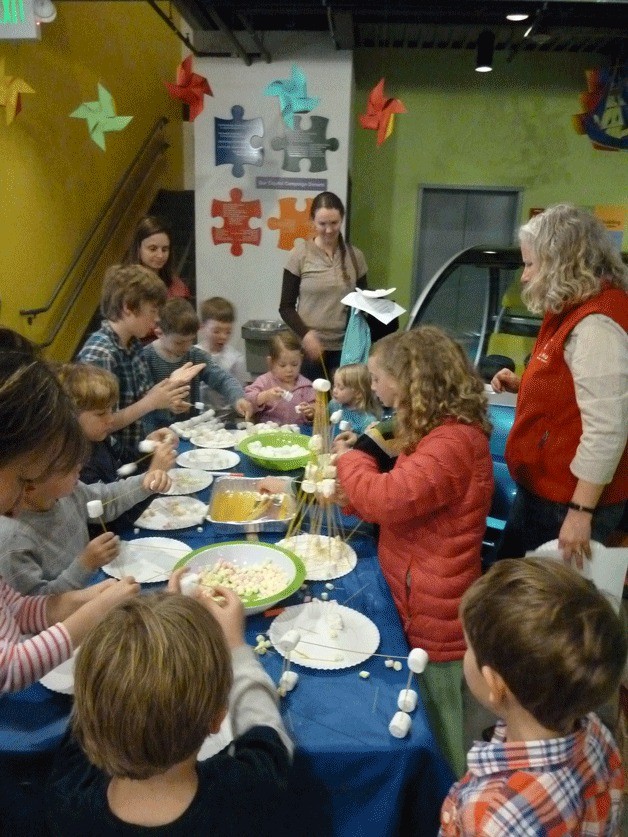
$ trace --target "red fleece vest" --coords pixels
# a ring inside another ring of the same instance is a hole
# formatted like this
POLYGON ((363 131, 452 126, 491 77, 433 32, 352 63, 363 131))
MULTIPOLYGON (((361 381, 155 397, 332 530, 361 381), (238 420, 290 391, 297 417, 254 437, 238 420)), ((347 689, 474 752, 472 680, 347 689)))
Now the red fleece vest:
MULTIPOLYGON (((571 500, 577 481, 569 466, 575 454, 582 432, 582 423, 576 400, 574 381, 564 358, 564 344, 572 329, 586 316, 595 313, 605 314, 628 331, 628 295, 621 289, 607 287, 600 294, 556 315, 545 315, 528 367, 523 375, 518 397, 515 420, 507 441, 505 455, 509 470, 515 481, 537 495, 556 502, 566 503, 571 500)), ((621 502, 628 497, 628 449, 625 449, 612 481, 603 491, 599 504, 606 505, 621 502)))

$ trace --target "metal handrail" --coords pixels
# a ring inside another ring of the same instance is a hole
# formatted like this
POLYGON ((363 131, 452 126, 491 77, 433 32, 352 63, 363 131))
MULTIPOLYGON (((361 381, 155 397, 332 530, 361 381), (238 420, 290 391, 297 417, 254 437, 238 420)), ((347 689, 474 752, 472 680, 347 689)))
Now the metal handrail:
MULTIPOLYGON (((49 311, 70 278, 74 270, 88 248, 100 226, 119 197, 120 193, 130 179, 134 169, 157 134, 168 124, 169 120, 165 117, 161 117, 155 124, 150 133, 121 177, 116 184, 109 199, 92 225, 75 254, 66 272, 57 283, 48 301, 41 307, 19 310, 20 315, 27 317, 29 325, 37 315, 49 311)), ((149 166, 149 170, 168 145, 164 139, 165 145, 161 146, 159 152, 149 166)), ((89 271, 85 271, 82 282, 78 285, 78 292, 83 289, 89 271)), ((40 345, 49 346, 52 340, 40 345)), ((76 291, 73 300, 79 295, 76 291)), ((59 332, 58 326, 54 336, 59 332)))

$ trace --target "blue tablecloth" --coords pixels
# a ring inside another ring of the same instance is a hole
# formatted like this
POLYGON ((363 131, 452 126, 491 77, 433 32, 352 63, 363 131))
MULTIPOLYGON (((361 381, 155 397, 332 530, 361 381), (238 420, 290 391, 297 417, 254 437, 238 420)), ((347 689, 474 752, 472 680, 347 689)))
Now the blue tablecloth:
MULTIPOLYGON (((421 703, 412 716, 411 734, 399 741, 388 733, 388 723, 397 709, 397 696, 408 680, 407 666, 398 672, 384 666, 385 655, 404 656, 409 650, 388 588, 379 568, 374 540, 367 535, 359 535, 350 540, 359 557, 355 571, 335 581, 329 596, 369 617, 378 626, 382 640, 377 654, 361 665, 338 671, 318 671, 294 665, 300 677, 296 689, 282 700, 282 714, 287 728, 297 745, 292 783, 295 819, 294 834, 345 835, 349 837, 406 834, 431 836, 436 834, 439 806, 454 778, 436 746, 421 703), (358 677, 359 670, 371 672, 368 680, 358 677)), ((38 683, 22 692, 0 697, 0 758, 25 756, 52 750, 66 730, 72 698, 50 692, 38 683)), ((194 528, 163 533, 188 543, 193 550, 208 543, 234 539, 217 533, 211 523, 205 522, 202 533, 194 528)), ((254 646, 256 634, 267 632, 272 618, 260 615, 247 618, 247 640, 254 646)), ((281 673, 282 658, 274 651, 259 659, 275 682, 281 673)), ((264 473, 243 457, 242 463, 234 468, 251 477, 264 473)), ((315 596, 326 590, 323 582, 312 582, 309 592, 315 596)), ((301 592, 283 604, 288 605, 303 601, 301 592)), ((260 535, 260 540, 275 541, 281 535, 260 535)), ((129 531, 128 538, 147 536, 145 531, 136 535, 129 531)), ((206 500, 210 489, 199 496, 206 500)))

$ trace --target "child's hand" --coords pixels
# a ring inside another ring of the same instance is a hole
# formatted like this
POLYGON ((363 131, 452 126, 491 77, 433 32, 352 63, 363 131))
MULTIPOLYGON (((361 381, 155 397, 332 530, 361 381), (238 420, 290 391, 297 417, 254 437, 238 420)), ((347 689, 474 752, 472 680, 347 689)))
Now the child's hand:
POLYGON ((150 411, 160 409, 170 409, 171 405, 183 400, 189 395, 189 385, 168 378, 161 381, 151 388, 145 397, 149 400, 150 411))
POLYGON ((302 402, 298 405, 299 407, 299 412, 306 420, 311 421, 314 419, 315 406, 313 402, 302 402))
POLYGON ((505 392, 514 393, 518 392, 520 384, 520 378, 508 368, 503 368, 497 372, 491 381, 491 385, 494 391, 498 393, 505 392))
POLYGON ((150 461, 149 472, 158 470, 167 472, 170 468, 174 467, 176 456, 176 450, 173 446, 170 441, 162 441, 157 447, 150 461))
POLYGON ((258 396, 258 404, 261 406, 265 404, 273 404, 278 402, 283 396, 285 390, 280 387, 274 387, 261 392, 258 396))
POLYGON ((169 406, 169 411, 177 415, 184 413, 186 413, 191 409, 193 405, 189 402, 181 399, 176 400, 171 402, 169 406))
POLYGON ((357 441, 358 435, 352 431, 343 431, 336 436, 332 444, 332 451, 340 455, 352 449, 357 441))
POLYGON ((194 595, 218 621, 222 629, 229 648, 234 649, 244 644, 244 629, 245 617, 243 604, 237 595, 233 590, 217 585, 210 594, 199 591, 194 595), (212 596, 217 594, 220 598, 218 602, 212 596))
POLYGON ((167 591, 171 593, 181 593, 181 589, 180 584, 182 575, 189 571, 187 566, 183 566, 178 569, 173 571, 170 576, 168 582, 167 587, 167 591))
POLYGON ((118 581, 114 580, 114 583, 106 586, 103 584, 97 595, 91 600, 90 605, 96 605, 102 616, 117 605, 134 597, 140 593, 140 586, 133 577, 127 576, 118 581))
POLYGON ((168 491, 172 484, 172 481, 168 475, 168 474, 161 470, 151 470, 146 473, 143 478, 142 485, 144 489, 158 493, 162 493, 168 491))
POLYGON ((333 496, 332 501, 342 508, 350 503, 350 499, 341 485, 337 480, 336 482, 335 491, 333 496))
POLYGON ((87 569, 96 570, 115 559, 119 553, 120 547, 120 538, 112 532, 106 532, 90 540, 81 554, 80 559, 82 563, 87 569))
POLYGON ((240 398, 235 402, 234 407, 236 411, 239 414, 244 417, 245 421, 250 421, 254 413, 254 406, 245 398, 240 398))
POLYGON ((173 371, 169 377, 171 381, 176 381, 174 382, 189 384, 189 382, 205 368, 206 363, 191 364, 193 363, 189 361, 179 368, 173 371))
POLYGON ((178 447, 179 442, 179 438, 176 433, 168 428, 160 428, 147 435, 146 439, 157 441, 158 443, 167 442, 175 449, 178 447))

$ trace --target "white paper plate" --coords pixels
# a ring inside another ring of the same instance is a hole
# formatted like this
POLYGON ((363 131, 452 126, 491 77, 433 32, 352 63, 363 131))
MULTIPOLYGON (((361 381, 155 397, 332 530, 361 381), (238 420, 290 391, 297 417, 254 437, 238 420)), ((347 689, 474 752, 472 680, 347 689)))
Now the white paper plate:
POLYGON ((110 563, 102 567, 103 572, 112 577, 119 579, 125 576, 133 576, 138 583, 156 583, 166 581, 175 564, 184 556, 192 551, 188 545, 181 541, 163 537, 149 537, 128 541, 122 541, 119 555, 110 563))
POLYGON ((188 451, 179 455, 176 460, 177 464, 184 468, 217 471, 232 468, 240 462, 240 456, 233 451, 225 449, 198 449, 188 451))
POLYGON ((186 528, 202 524, 207 510, 207 504, 193 497, 187 496, 161 496, 154 499, 136 521, 134 525, 141 528, 157 531, 166 531, 186 528))
POLYGON ((196 493, 208 487, 213 481, 213 476, 206 471, 201 469, 181 468, 173 468, 167 472, 172 481, 170 489, 166 492, 160 492, 167 496, 187 495, 196 493))
POLYGON ((341 543, 340 554, 335 558, 331 553, 331 548, 338 549, 331 543, 329 537, 303 533, 279 541, 277 544, 295 553, 302 561, 306 570, 306 579, 314 581, 325 581, 338 578, 346 575, 354 569, 357 563, 357 556, 355 550, 347 544, 341 543), (312 541, 316 541, 321 544, 320 554, 312 554, 312 541))
POLYGON ((302 638, 290 656, 291 662, 307 668, 322 670, 339 670, 363 663, 375 653, 379 645, 380 635, 377 626, 367 617, 357 611, 333 602, 316 601, 286 608, 271 624, 268 635, 279 653, 285 656, 277 645, 283 635, 289 630, 296 629, 301 633, 302 638), (339 616, 342 621, 342 627, 338 630, 333 620, 339 616))
POLYGON ((190 442, 197 447, 206 448, 222 449, 234 447, 243 438, 247 435, 247 431, 241 430, 230 430, 222 429, 218 430, 210 429, 201 429, 197 432, 193 433, 190 437, 190 442))
POLYGON ((58 693, 70 695, 74 695, 74 667, 76 655, 76 650, 71 658, 65 661, 42 677, 39 682, 48 689, 58 693))

